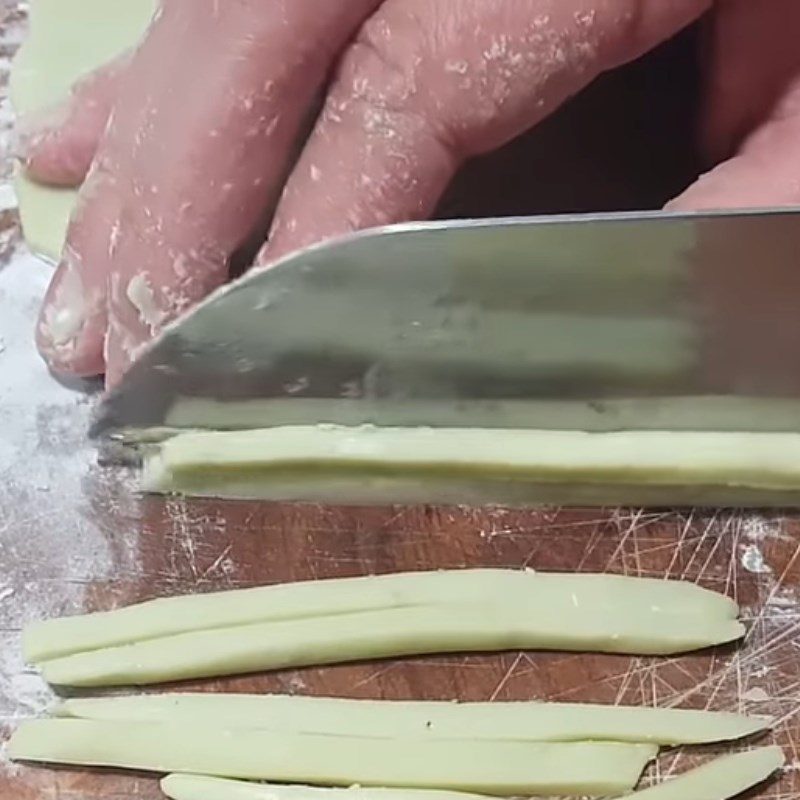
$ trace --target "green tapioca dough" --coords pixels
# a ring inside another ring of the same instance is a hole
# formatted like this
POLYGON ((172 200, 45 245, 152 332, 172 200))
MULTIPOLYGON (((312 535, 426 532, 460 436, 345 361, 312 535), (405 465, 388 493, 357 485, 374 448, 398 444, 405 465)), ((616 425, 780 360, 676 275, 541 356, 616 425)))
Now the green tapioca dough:
POLYGON ((662 745, 699 744, 739 739, 757 733, 771 723, 767 718, 706 711, 538 702, 480 702, 476 703, 380 701, 282 695, 261 695, 190 693, 66 700, 57 710, 58 716, 124 722, 174 722, 268 729, 274 731, 303 732, 371 737, 402 736, 429 740, 437 738, 456 739, 537 741, 600 741, 645 742, 662 745))
POLYGON ((262 784, 196 775, 172 774, 161 780, 161 791, 172 800, 485 800, 485 795, 471 795, 461 792, 413 789, 391 789, 376 787, 327 788, 276 784, 262 784))
POLYGON ((583 610, 604 614, 610 622, 632 614, 653 628, 649 635, 657 635, 659 617, 681 615, 691 617, 689 628, 698 623, 736 620, 739 607, 727 597, 687 582, 592 574, 542 573, 526 570, 492 569, 409 572, 278 584, 248 589, 157 599, 116 610, 36 622, 24 629, 25 658, 35 663, 74 654, 202 630, 231 628, 260 623, 320 618, 350 613, 429 606, 460 606, 478 601, 501 607, 529 609, 531 625, 559 616, 580 620, 583 610))
POLYGON ((122 723, 72 719, 49 719, 23 723, 7 746, 12 759, 51 763, 126 768, 159 772, 198 773, 221 777, 345 786, 354 784, 431 789, 451 789, 502 795, 609 795, 628 791, 636 784, 647 762, 656 756, 657 747, 645 744, 605 743, 545 743, 454 740, 421 740, 290 733, 192 724, 122 723))
POLYGON ((427 502, 537 502, 553 498, 553 489, 572 487, 572 504, 581 498, 584 489, 617 500, 624 497, 642 499, 644 493, 699 502, 729 497, 751 502, 754 496, 800 496, 800 434, 670 431, 591 432, 568 430, 291 425, 281 427, 240 431, 184 433, 165 441, 146 459, 142 485, 146 491, 229 497, 352 502, 422 501, 427 502))
MULTIPOLYGON (((34 113, 51 107, 67 97, 71 85, 77 79, 133 46, 142 34, 156 7, 156 0, 69 0, 32 0, 30 11, 30 34, 17 55, 11 75, 10 93, 13 105, 18 114, 34 113)), ((59 257, 65 237, 68 222, 77 194, 74 190, 40 186, 18 173, 16 187, 25 237, 32 249, 54 259, 59 257)))
MULTIPOLYGON (((325 789, 301 786, 263 785, 201 776, 175 774, 166 777, 161 783, 162 791, 173 800, 479 800, 474 796, 455 793, 353 787, 348 789, 325 789)), ((768 747, 720 758, 676 778, 627 796, 631 800, 723 800, 737 796, 762 782, 783 765, 784 757, 780 747, 768 747)))
POLYGON ((675 778, 628 796, 629 800, 721 800, 736 797, 765 781, 786 762, 781 747, 773 746, 753 750, 719 758, 675 778))
POLYGON ((518 650, 555 650, 653 655, 664 655, 695 650, 740 639, 745 628, 735 620, 684 615, 654 614, 646 608, 585 608, 561 615, 524 605, 511 606, 477 601, 472 604, 399 608, 196 631, 53 659, 40 664, 45 679, 54 685, 81 686, 138 685, 295 667, 424 654, 518 650))

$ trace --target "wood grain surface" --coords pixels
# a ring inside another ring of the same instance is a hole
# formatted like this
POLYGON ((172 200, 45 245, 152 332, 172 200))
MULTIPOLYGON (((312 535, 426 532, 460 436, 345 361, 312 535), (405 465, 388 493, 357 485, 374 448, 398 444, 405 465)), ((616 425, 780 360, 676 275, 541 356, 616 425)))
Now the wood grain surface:
MULTIPOLYGON (((728 593, 740 602, 750 630, 743 646, 677 658, 662 659, 551 653, 524 653, 408 659, 181 684, 193 690, 270 691, 355 697, 491 700, 529 698, 707 708, 773 714, 779 719, 775 740, 785 747, 790 763, 796 767, 794 744, 800 735, 796 712, 799 685, 797 590, 800 574, 797 521, 784 517, 743 516, 734 510, 703 514, 624 510, 544 510, 524 512, 454 509, 358 509, 263 505, 230 502, 139 499, 129 493, 129 481, 98 474, 86 484, 89 506, 112 554, 107 578, 88 581, 80 603, 86 608, 108 608, 154 596, 248 586, 267 582, 352 575, 408 569, 486 565, 679 577, 728 593), (130 551, 130 529, 139 531, 135 553, 130 551)), ((145 777, 92 772, 6 766, 0 776, 2 798, 158 798, 155 782, 145 777)), ((800 797, 800 784, 793 769, 760 797, 780 798, 800 797)), ((694 762, 696 753, 663 758, 659 768, 661 778, 694 762)))
MULTIPOLYGON (((750 630, 743 646, 672 659, 538 653, 436 657, 301 670, 184 685, 197 690, 273 691, 371 698, 548 699, 738 710, 776 715, 775 740, 785 748, 790 768, 756 796, 784 800, 800 797, 798 695, 800 684, 800 532, 797 514, 747 515, 731 509, 709 512, 603 509, 514 511, 429 508, 348 509, 139 497, 131 473, 99 467, 84 432, 92 397, 58 386, 44 371, 29 341, 38 301, 51 269, 20 250, 13 212, 0 212, 0 651, 0 727, 3 739, 23 718, 43 714, 54 698, 35 672, 22 664, 18 636, 25 621, 43 616, 107 608, 157 596, 235 588, 276 581, 475 565, 604 572, 689 579, 730 594, 740 602, 750 630)), ((663 65, 692 46, 690 37, 628 70, 616 89, 605 80, 551 124, 463 174, 444 204, 445 213, 507 212, 657 205, 684 182, 694 168, 684 148, 688 93, 671 90, 676 75, 691 74, 681 60, 665 80, 663 65), (573 150, 574 180, 555 173, 544 153, 555 143, 573 150), (663 93, 663 115, 653 114, 634 99, 650 89, 663 93), (614 96, 621 114, 606 113, 614 96)), ((157 784, 151 776, 80 770, 31 768, 7 762, 0 751, 0 800, 156 800, 157 784)), ((8 55, 18 39, 24 3, 6 1, 0 55, 8 55)), ((666 755, 649 777, 663 778, 692 764, 699 754, 666 755)), ((7 178, 9 158, 1 166, 7 178)))

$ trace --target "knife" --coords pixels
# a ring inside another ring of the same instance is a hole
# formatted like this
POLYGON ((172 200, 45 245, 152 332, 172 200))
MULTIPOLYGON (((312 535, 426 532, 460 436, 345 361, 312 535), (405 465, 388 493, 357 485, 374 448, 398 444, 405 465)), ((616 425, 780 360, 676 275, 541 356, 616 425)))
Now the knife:
POLYGON ((131 443, 189 428, 236 429, 310 423, 538 428, 799 431, 800 423, 800 209, 754 211, 680 214, 658 212, 468 220, 402 224, 355 233, 294 253, 273 266, 254 270, 213 294, 188 315, 167 327, 98 406, 91 435, 131 443))

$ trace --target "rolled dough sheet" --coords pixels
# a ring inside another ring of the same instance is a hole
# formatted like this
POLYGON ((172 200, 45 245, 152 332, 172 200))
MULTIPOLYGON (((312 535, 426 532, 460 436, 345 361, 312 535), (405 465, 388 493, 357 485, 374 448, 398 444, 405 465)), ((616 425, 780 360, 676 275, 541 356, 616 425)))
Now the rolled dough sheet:
MULTIPOLYGON (((71 85, 78 78, 134 45, 145 29, 155 10, 157 0, 32 0, 30 12, 30 35, 16 57, 10 83, 10 95, 14 107, 20 115, 54 105, 67 96, 71 85)), ((54 259, 58 258, 62 248, 70 215, 77 195, 76 191, 40 186, 18 173, 16 185, 24 234, 32 250, 54 259)))
POLYGON ((254 695, 203 693, 189 693, 67 700, 56 710, 57 716, 114 721, 149 722, 186 722, 234 727, 266 728, 274 731, 305 732, 372 737, 401 737, 538 741, 603 741, 644 742, 662 745, 701 744, 738 739, 755 734, 769 725, 769 719, 710 711, 540 702, 479 702, 475 703, 380 701, 282 695, 254 695))
POLYGON ((117 767, 152 771, 199 773, 213 776, 343 786, 358 784, 375 786, 457 790, 502 795, 609 795, 629 791, 637 782, 645 766, 658 752, 654 745, 611 743, 547 743, 447 740, 424 741, 302 734, 179 724, 122 723, 68 719, 25 721, 7 746, 12 759, 52 763, 117 767))

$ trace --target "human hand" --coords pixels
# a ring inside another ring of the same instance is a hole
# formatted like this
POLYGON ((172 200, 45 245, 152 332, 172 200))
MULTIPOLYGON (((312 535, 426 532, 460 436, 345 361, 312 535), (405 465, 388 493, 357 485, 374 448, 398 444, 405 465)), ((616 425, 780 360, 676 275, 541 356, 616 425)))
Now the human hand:
MULTIPOLYGON (((283 190, 262 263, 324 237, 372 225, 429 216, 456 169, 468 157, 491 150, 541 120, 600 73, 640 55, 712 7, 712 0, 446 0, 343 0, 322 5, 305 0, 225 3, 169 0, 129 66, 81 84, 63 121, 29 138, 28 169, 38 180, 77 184, 97 149, 59 268, 45 301, 38 330, 39 347, 55 370, 83 374, 106 372, 109 384, 117 381, 144 341, 226 279, 230 255, 255 232, 281 190, 303 122, 338 55, 345 51, 314 129, 283 190), (72 321, 71 335, 54 339, 52 320, 59 314, 72 321), (113 119, 104 134, 105 116, 115 95, 113 119)), ((800 56, 795 45, 800 9, 794 0, 727 0, 717 10, 705 139, 708 151, 718 157, 737 154, 671 204, 674 208, 775 204, 800 200, 800 147, 794 146, 800 124, 800 87, 791 84, 800 71, 800 56)))

